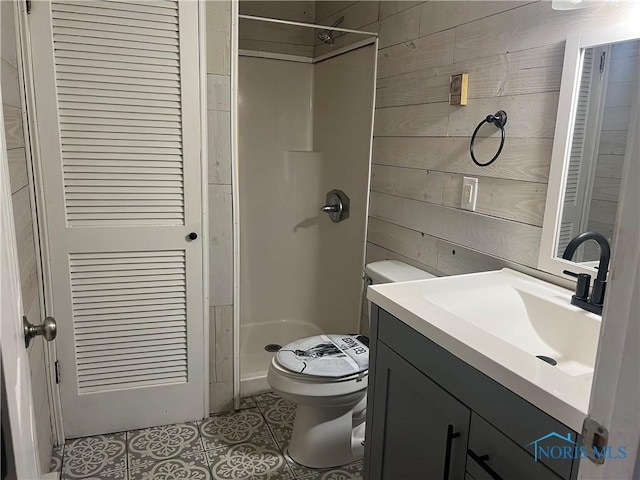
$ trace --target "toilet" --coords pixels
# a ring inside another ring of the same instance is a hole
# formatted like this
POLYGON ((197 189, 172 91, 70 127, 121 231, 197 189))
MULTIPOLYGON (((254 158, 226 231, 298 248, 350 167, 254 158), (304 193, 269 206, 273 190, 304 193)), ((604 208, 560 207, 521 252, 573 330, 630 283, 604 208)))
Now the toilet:
MULTIPOLYGON (((327 334, 300 339, 286 345, 273 357, 267 376, 267 380, 273 391, 283 398, 297 405, 293 430, 287 454, 297 463, 310 468, 329 468, 347 464, 363 457, 368 375, 369 342, 367 337, 355 334, 327 334)), ((373 284, 398 282, 434 278, 431 274, 397 260, 387 260, 367 264, 365 268, 365 278, 373 284)))

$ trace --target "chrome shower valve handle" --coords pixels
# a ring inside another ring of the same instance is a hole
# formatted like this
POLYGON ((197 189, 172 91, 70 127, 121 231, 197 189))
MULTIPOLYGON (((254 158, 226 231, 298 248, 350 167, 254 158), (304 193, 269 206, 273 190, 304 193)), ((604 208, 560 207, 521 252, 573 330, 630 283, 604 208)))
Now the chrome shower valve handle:
POLYGON ((332 190, 326 194, 326 202, 325 206, 321 207, 321 211, 329 214, 330 219, 335 223, 345 220, 349 217, 349 213, 350 199, 342 190, 332 190))

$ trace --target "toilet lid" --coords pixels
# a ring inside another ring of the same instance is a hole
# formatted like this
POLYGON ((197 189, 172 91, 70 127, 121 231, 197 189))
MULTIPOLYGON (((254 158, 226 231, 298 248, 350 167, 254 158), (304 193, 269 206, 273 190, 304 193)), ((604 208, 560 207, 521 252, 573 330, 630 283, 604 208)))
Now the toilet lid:
POLYGON ((318 335, 297 340, 286 345, 277 353, 276 358, 279 364, 290 371, 305 375, 328 377, 343 377, 353 375, 367 370, 369 361, 369 351, 366 337, 355 335, 318 335))

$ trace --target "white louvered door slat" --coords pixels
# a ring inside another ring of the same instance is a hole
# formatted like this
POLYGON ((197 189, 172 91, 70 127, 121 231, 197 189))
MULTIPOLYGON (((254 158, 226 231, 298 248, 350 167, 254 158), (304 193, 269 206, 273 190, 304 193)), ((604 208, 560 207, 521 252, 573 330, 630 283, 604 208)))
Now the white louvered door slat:
POLYGON ((585 156, 586 145, 589 140, 587 120, 591 102, 593 101, 592 92, 594 85, 594 49, 588 49, 584 52, 582 71, 574 121, 570 155, 566 174, 564 202, 557 246, 557 255, 561 256, 570 240, 580 233, 583 201, 585 193, 586 177, 584 173, 588 168, 585 156))
POLYGON ((160 1, 146 2, 94 0, 82 2, 66 1, 34 2, 30 16, 34 61, 38 133, 42 154, 47 226, 53 284, 52 312, 60 325, 57 344, 62 380, 60 386, 65 434, 70 437, 120 431, 201 418, 204 412, 203 346, 202 241, 188 241, 189 232, 201 232, 200 98, 199 83, 197 2, 160 1))

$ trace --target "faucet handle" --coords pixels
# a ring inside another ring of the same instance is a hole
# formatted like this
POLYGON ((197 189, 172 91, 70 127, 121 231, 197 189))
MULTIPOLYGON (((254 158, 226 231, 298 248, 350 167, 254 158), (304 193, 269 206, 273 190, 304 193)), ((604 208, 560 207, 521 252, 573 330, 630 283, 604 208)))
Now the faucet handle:
POLYGON ((575 297, 580 300, 587 300, 588 298, 591 279, 591 276, 587 274, 581 273, 580 274, 566 270, 563 273, 577 278, 575 293, 575 297))
POLYGON ((587 300, 589 293, 590 284, 591 280, 591 276, 587 274, 577 274, 577 280, 575 292, 576 297, 581 300, 587 300))
POLYGON ((595 305, 603 305, 606 287, 606 281, 599 280, 595 279, 594 282, 591 298, 591 302, 595 305))

